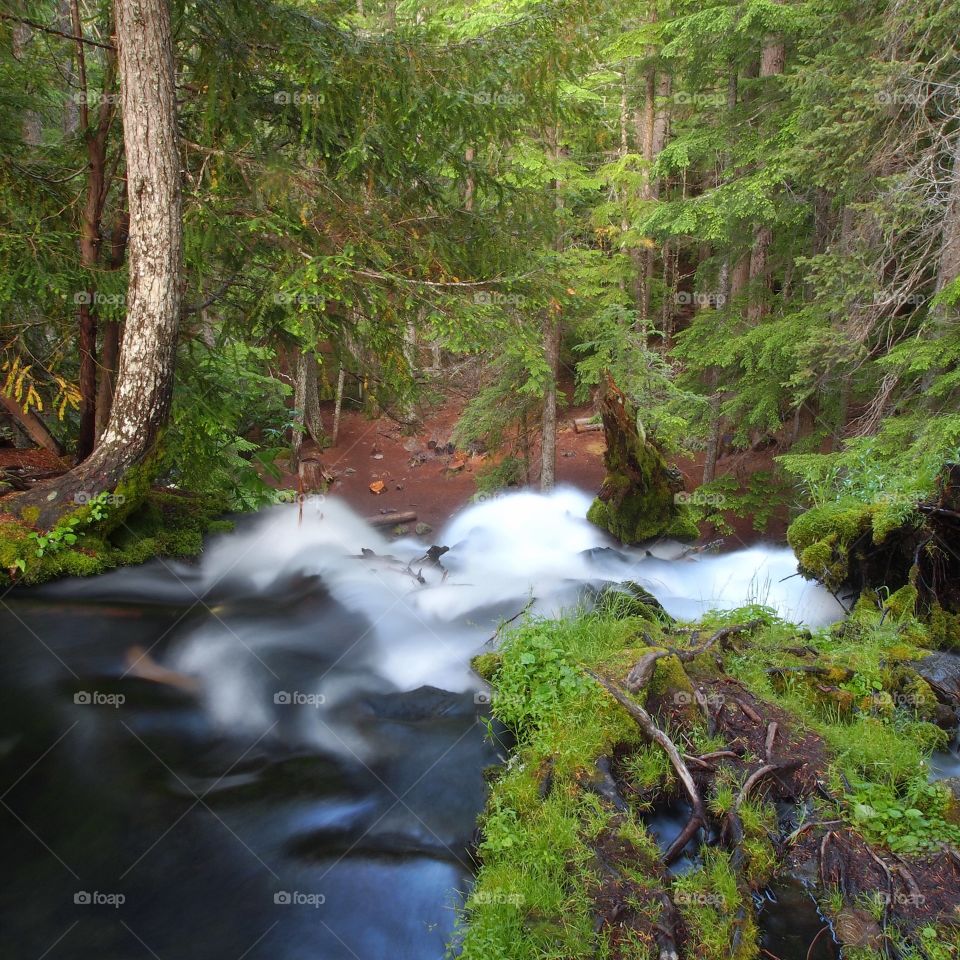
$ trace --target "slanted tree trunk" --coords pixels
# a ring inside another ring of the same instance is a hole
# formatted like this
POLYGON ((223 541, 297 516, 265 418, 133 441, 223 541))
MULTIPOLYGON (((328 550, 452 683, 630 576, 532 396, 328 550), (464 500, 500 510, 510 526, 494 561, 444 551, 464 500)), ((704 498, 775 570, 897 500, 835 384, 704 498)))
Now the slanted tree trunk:
POLYGON ((23 432, 37 445, 59 456, 63 454, 62 447, 40 418, 31 411, 25 411, 15 399, 0 392, 0 404, 23 432))
POLYGON ((602 410, 606 444, 605 462, 606 476, 602 487, 586 518, 626 544, 636 544, 657 536, 672 536, 680 538, 697 538, 698 532, 685 504, 675 496, 683 490, 683 476, 666 461, 657 445, 648 439, 633 405, 608 376, 602 410))
POLYGON ((182 234, 180 167, 177 141, 175 77, 168 0, 114 0, 130 218, 129 258, 130 272, 126 317, 115 397, 108 425, 94 453, 75 469, 16 498, 11 505, 22 514, 24 507, 39 507, 38 527, 47 528, 75 507, 80 491, 89 496, 115 488, 128 472, 148 459, 168 418, 171 403, 181 296, 182 234))

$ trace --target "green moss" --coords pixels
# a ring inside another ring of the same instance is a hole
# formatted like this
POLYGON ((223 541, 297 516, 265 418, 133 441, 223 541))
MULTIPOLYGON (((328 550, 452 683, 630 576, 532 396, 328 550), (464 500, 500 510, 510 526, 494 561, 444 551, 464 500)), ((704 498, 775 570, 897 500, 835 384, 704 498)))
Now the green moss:
POLYGON ((471 665, 474 671, 483 679, 488 682, 492 682, 495 679, 500 667, 501 659, 500 654, 493 652, 479 654, 472 658, 471 665))
MULTIPOLYGON (((673 773, 661 749, 644 741, 626 712, 595 684, 581 681, 584 667, 620 679, 643 654, 681 642, 670 626, 645 616, 616 620, 614 611, 597 611, 567 620, 533 622, 504 637, 498 670, 493 655, 484 655, 484 670, 496 683, 493 712, 519 732, 519 747, 491 791, 480 852, 482 868, 465 913, 464 960, 541 960, 545 957, 657 956, 642 924, 658 919, 644 909, 663 886, 650 838, 635 811, 676 789, 673 773), (599 906, 592 899, 611 873, 596 863, 595 845, 613 834, 629 842, 614 862, 623 880, 616 893, 628 904, 630 924, 617 921, 618 950, 629 930, 631 953, 611 951, 611 928, 593 929, 599 906), (618 758, 615 772, 632 809, 619 814, 589 791, 599 755, 618 758), (552 787, 545 800, 542 789, 547 764, 552 772, 552 787)), ((877 594, 865 594, 847 621, 802 637, 817 653, 814 662, 800 644, 796 628, 766 613, 748 639, 685 666, 699 672, 702 662, 722 656, 726 673, 742 682, 759 702, 772 702, 790 717, 779 726, 785 743, 804 738, 813 745, 807 759, 839 801, 822 814, 863 831, 855 796, 885 798, 905 810, 921 809, 924 838, 950 839, 945 823, 957 813, 928 790, 923 774, 925 758, 944 742, 944 733, 924 719, 925 707, 936 703, 931 690, 908 665, 919 656, 926 628, 911 615, 908 590, 881 601, 877 594), (770 668, 814 663, 827 668, 827 675, 770 674, 770 668), (819 691, 832 690, 847 706, 819 691)), ((758 949, 749 889, 762 887, 781 869, 770 836, 777 832, 775 808, 757 792, 739 807, 744 830, 742 872, 737 877, 725 852, 706 848, 702 866, 673 881, 673 898, 682 915, 688 954, 702 958, 753 957, 758 949)), ((673 741, 698 754, 725 747, 705 736, 700 712, 684 713, 671 703, 668 729, 673 741)), ((692 691, 680 660, 670 655, 657 661, 645 702, 692 691)), ((705 799, 717 819, 731 809, 744 784, 745 769, 721 766, 705 799)), ((711 615, 696 628, 705 633, 721 624, 756 619, 757 609, 711 615)), ((907 843, 910 836, 901 830, 890 842, 907 843)), ((879 844, 885 842, 881 828, 870 827, 879 844)))
POLYGON ((647 687, 648 696, 662 698, 671 697, 681 703, 693 703, 693 687, 678 657, 671 655, 656 661, 653 673, 647 687))
POLYGON ((704 853, 703 867, 677 878, 674 887, 674 900, 682 917, 688 935, 696 946, 691 954, 703 960, 744 960, 757 955, 756 939, 757 932, 750 903, 739 888, 727 854, 720 851, 707 849, 704 853), (738 947, 735 952, 730 952, 736 928, 739 928, 738 947))
POLYGON ((623 619, 634 618, 661 623, 673 623, 672 618, 664 609, 660 602, 645 588, 633 581, 624 581, 620 583, 607 585, 598 595, 596 601, 596 609, 600 615, 614 619, 623 619))
POLYGON ((939 604, 935 604, 929 612, 928 619, 929 633, 933 646, 939 649, 960 650, 960 614, 951 613, 944 610, 939 604))
POLYGON ((889 596, 884 606, 890 616, 899 621, 914 615, 916 610, 918 595, 917 588, 911 584, 907 584, 889 596))
POLYGON ((793 521, 787 532, 787 539, 798 558, 800 572, 809 578, 821 580, 833 589, 839 589, 849 576, 850 554, 856 544, 869 534, 872 540, 872 522, 876 507, 859 501, 841 500, 810 509, 793 521))
POLYGON ((144 472, 118 488, 128 492, 115 494, 96 510, 92 503, 84 504, 60 519, 50 531, 47 543, 41 546, 26 521, 11 521, 0 524, 0 584, 16 582, 33 584, 65 576, 91 576, 119 566, 139 564, 159 555, 185 557, 194 556, 202 550, 205 535, 215 528, 218 532, 232 528, 231 522, 215 520, 219 507, 213 498, 191 496, 164 490, 143 490, 144 472), (68 532, 75 542, 63 538, 68 532))

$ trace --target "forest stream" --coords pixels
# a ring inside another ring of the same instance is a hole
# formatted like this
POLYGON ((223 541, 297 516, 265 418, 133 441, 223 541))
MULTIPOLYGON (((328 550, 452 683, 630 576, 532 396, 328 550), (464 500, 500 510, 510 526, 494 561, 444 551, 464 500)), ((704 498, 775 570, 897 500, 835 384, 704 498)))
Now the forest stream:
MULTIPOLYGON (((387 540, 335 499, 316 497, 242 519, 237 532, 213 539, 197 566, 167 561, 8 593, 1 613, 2 655, 3 860, 8 866, 0 907, 0 922, 21 956, 109 960, 228 957, 291 960, 388 957, 413 960, 443 957, 474 870, 475 823, 485 800, 484 768, 502 761, 504 751, 487 724, 489 692, 469 666, 505 621, 519 614, 550 615, 588 601, 605 583, 632 580, 650 590, 677 618, 761 601, 791 620, 819 627, 843 615, 830 592, 796 576, 792 551, 762 544, 720 555, 695 554, 669 542, 647 550, 621 548, 584 520, 590 498, 569 488, 547 496, 523 492, 474 505, 452 519, 437 542, 451 548, 435 562, 418 540, 387 540)), ((776 909, 772 895, 760 915, 774 915, 764 942, 777 955, 776 909)), ((781 935, 785 949, 796 929, 781 935)))

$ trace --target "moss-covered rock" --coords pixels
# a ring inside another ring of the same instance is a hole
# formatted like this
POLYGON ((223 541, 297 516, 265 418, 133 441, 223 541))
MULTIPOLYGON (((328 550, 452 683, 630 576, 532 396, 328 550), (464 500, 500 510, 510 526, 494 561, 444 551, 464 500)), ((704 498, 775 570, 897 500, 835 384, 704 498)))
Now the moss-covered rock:
MULTIPOLYGON (((796 554, 801 575, 821 581, 832 589, 850 588, 857 594, 867 590, 893 590, 888 612, 899 619, 937 615, 937 609, 960 614, 960 538, 955 521, 960 512, 960 464, 946 464, 938 475, 935 491, 922 501, 918 496, 879 495, 873 502, 865 502, 848 497, 814 507, 797 518, 788 528, 788 541, 796 554)), ((952 646, 958 638, 956 630, 939 617, 939 624, 944 643, 952 646)))
POLYGON ((624 581, 616 584, 609 584, 599 591, 596 600, 596 607, 599 612, 614 619, 640 618, 644 620, 670 624, 673 620, 653 594, 634 581, 624 581))
POLYGON ((215 498, 194 496, 167 489, 127 489, 127 494, 116 493, 79 505, 76 510, 64 516, 47 532, 35 529, 24 519, 0 522, 0 584, 34 584, 64 576, 91 576, 119 566, 140 564, 156 556, 190 557, 202 551, 205 534, 233 529, 230 522, 217 519, 221 509, 215 498))
POLYGON ((847 583, 851 574, 851 559, 854 552, 872 541, 873 508, 868 504, 857 501, 841 500, 808 510, 794 521, 788 529, 787 538, 798 559, 800 572, 808 578, 819 580, 835 591, 847 583))
POLYGON ((662 535, 682 539, 695 539, 700 533, 685 504, 679 502, 676 495, 683 490, 682 479, 677 471, 668 465, 659 449, 646 435, 635 409, 622 392, 610 382, 607 386, 602 415, 606 439, 605 463, 607 472, 601 491, 588 512, 587 519, 626 544, 637 544, 662 535))

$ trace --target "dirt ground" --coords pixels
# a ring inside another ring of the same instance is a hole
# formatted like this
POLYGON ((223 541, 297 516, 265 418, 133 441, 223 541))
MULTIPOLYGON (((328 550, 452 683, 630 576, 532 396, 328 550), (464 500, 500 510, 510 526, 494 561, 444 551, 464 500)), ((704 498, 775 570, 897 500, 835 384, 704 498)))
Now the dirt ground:
MULTIPOLYGON (((416 511, 417 520, 438 529, 475 497, 477 475, 488 463, 486 457, 448 451, 449 438, 464 404, 459 400, 452 400, 429 412, 415 436, 404 435, 398 424, 387 418, 369 420, 361 411, 344 411, 337 446, 324 449, 319 456, 326 471, 334 478, 329 492, 344 499, 352 508, 368 518, 391 512, 416 511), (382 492, 374 495, 369 486, 383 482, 382 492)), ((575 418, 590 418, 595 412, 592 406, 567 404, 563 409, 557 437, 557 482, 578 488, 591 495, 599 491, 605 472, 603 461, 605 444, 602 431, 577 433, 572 425, 575 418)), ((744 479, 757 471, 772 469, 772 455, 767 451, 740 451, 718 459, 718 476, 729 474, 744 479)), ((720 538, 732 549, 761 539, 750 520, 727 515, 734 532, 722 534, 707 526, 701 539, 706 543, 720 538)), ((702 478, 703 455, 692 459, 678 457, 674 463, 683 474, 687 491, 695 490, 702 478)), ((783 541, 787 524, 787 510, 781 510, 771 520, 761 537, 783 541)), ((321 413, 324 424, 332 423, 332 405, 324 404, 321 413)), ((288 474, 279 481, 282 486, 296 487, 296 478, 288 474)))

